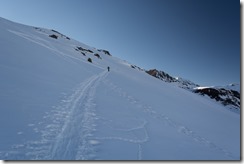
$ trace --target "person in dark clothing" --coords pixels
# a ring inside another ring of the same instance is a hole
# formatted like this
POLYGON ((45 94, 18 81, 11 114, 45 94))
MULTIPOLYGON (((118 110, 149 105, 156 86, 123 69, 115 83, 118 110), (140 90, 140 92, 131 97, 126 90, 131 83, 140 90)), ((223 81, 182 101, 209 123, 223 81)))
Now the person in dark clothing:
POLYGON ((110 71, 110 67, 108 65, 107 70, 108 68, 108 73, 110 71))

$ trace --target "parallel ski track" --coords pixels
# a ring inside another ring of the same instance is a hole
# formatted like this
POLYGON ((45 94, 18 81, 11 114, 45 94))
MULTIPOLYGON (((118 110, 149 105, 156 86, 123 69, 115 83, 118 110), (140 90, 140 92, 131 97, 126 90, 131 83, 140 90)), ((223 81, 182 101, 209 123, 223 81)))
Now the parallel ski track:
POLYGON ((40 140, 32 141, 27 141, 26 143, 13 145, 11 151, 5 152, 0 152, 0 157, 5 160, 9 159, 24 160, 86 160, 95 158, 94 144, 97 145, 92 139, 93 133, 96 129, 96 119, 98 119, 96 115, 95 108, 96 106, 94 98, 96 88, 100 83, 107 75, 107 71, 104 71, 99 74, 95 75, 80 83, 77 88, 75 88, 74 92, 62 100, 58 106, 53 106, 53 110, 49 112, 46 112, 46 114, 43 118, 46 122, 41 129, 40 125, 30 124, 28 126, 32 127, 37 134, 38 132, 41 136, 40 140))
POLYGON ((58 159, 58 160, 62 159, 67 160, 76 159, 88 159, 91 154, 92 150, 91 146, 88 139, 92 134, 91 134, 94 130, 96 115, 94 111, 94 105, 93 100, 96 88, 100 81, 106 76, 107 72, 102 72, 101 74, 93 76, 84 82, 81 83, 77 91, 71 95, 70 103, 68 105, 68 109, 71 111, 61 131, 57 137, 56 142, 52 145, 51 154, 51 159, 58 159))

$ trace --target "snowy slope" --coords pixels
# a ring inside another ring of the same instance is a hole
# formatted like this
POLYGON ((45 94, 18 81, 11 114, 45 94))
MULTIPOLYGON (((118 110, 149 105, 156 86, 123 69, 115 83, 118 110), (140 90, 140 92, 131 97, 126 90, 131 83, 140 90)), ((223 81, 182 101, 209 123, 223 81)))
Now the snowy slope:
MULTIPOLYGON (((184 79, 179 77, 173 77, 163 71, 159 71, 155 69, 152 69, 148 71, 145 71, 150 75, 163 81, 169 83, 174 84, 174 85, 192 92, 195 93, 202 95, 207 96, 214 101, 225 106, 227 110, 230 110, 234 112, 240 113, 240 85, 238 84, 230 84, 226 86, 217 86, 203 87, 189 80, 184 79)), ((135 66, 131 67, 136 69, 136 67, 135 66)), ((145 70, 139 69, 137 69, 143 71, 145 70)))
POLYGON ((4 160, 27 160, 31 159, 46 160, 240 160, 240 115, 227 110, 223 110, 223 106, 215 103, 204 97, 179 88, 172 84, 163 82, 149 75, 143 71, 131 68, 130 64, 113 56, 108 55, 105 51, 97 50, 67 37, 55 31, 42 28, 35 28, 11 22, 0 18, 0 73, 1 77, 0 90, 0 107, 1 111, 0 120, 1 131, 0 138, 0 157, 4 160), (107 72, 107 65, 111 68, 111 72, 107 72), (92 58, 92 63, 88 62, 88 58, 92 58), (49 36, 56 35, 57 39, 49 36), (99 54, 99 58, 93 54, 99 54))

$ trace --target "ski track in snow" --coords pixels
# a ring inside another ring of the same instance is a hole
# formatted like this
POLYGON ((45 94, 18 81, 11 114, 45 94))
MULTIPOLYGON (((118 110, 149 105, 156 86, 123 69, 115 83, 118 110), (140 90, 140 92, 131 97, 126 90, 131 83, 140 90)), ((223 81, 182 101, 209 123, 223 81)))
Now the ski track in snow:
MULTIPOLYGON (((118 141, 126 145, 134 144, 138 161, 143 159, 143 147, 146 142, 150 141, 149 130, 148 128, 150 124, 149 120, 157 120, 162 123, 162 128, 166 128, 173 130, 177 133, 184 135, 198 144, 206 147, 217 152, 221 153, 230 159, 238 159, 232 153, 206 138, 196 133, 192 129, 163 113, 164 111, 155 110, 153 107, 133 96, 126 90, 117 86, 113 81, 106 78, 109 72, 105 71, 90 77, 82 82, 69 93, 63 93, 64 97, 56 106, 52 106, 52 109, 45 113, 42 119, 38 122, 30 122, 25 127, 33 130, 31 134, 32 139, 23 137, 29 135, 29 131, 16 131, 16 137, 20 137, 22 142, 18 144, 13 144, 9 151, 0 151, 0 159, 9 160, 88 160, 97 159, 99 147, 100 141, 118 141), (95 102, 96 88, 102 82, 106 85, 106 89, 110 90, 134 107, 136 111, 140 110, 146 117, 140 118, 112 118, 112 120, 106 119, 102 120, 102 116, 98 116, 96 111, 97 105, 95 102), (103 124, 107 130, 103 133, 98 133, 102 136, 96 136, 98 122, 103 124)), ((70 43, 66 44, 65 42, 53 39, 49 37, 49 30, 40 31, 36 30, 37 36, 33 33, 34 31, 27 32, 18 28, 18 30, 9 30, 7 31, 32 43, 42 47, 51 52, 50 54, 54 55, 71 64, 81 64, 76 61, 79 61, 88 64, 84 56, 73 50, 80 44, 70 43)), ((100 64, 92 66, 104 69, 100 64)), ((112 151, 119 151, 114 148, 112 151)), ((123 61, 119 63, 125 64, 123 61)))
MULTIPOLYGON (((104 83, 104 84, 108 85, 111 90, 116 93, 120 96, 125 99, 130 103, 136 106, 137 108, 142 109, 142 111, 148 114, 152 118, 160 120, 165 125, 175 129, 177 132, 185 135, 189 137, 194 141, 217 151, 223 154, 229 158, 232 159, 236 159, 236 158, 232 153, 227 150, 220 147, 214 143, 203 137, 199 135, 195 132, 186 126, 182 124, 175 121, 168 116, 164 114, 156 112, 150 105, 145 104, 129 94, 121 88, 116 85, 110 81, 106 79, 104 83)), ((146 138, 143 141, 133 142, 138 144, 138 159, 141 160, 142 158, 142 145, 143 143, 148 141, 149 137, 144 124, 143 126, 145 129, 146 138)), ((110 139, 116 139, 121 140, 123 139, 117 138, 112 138, 110 139)), ((127 140, 126 140, 128 142, 132 142, 127 140)))
POLYGON ((96 88, 101 81, 106 85, 110 86, 108 88, 133 105, 138 109, 140 109, 151 117, 159 120, 166 126, 173 128, 179 133, 186 135, 196 142, 206 146, 219 152, 231 159, 235 159, 232 153, 216 145, 216 144, 201 136, 186 126, 173 120, 168 116, 164 114, 156 112, 151 106, 144 103, 132 96, 121 88, 117 86, 109 80, 104 80, 107 75, 107 70, 97 75, 95 75, 80 83, 78 87, 74 89, 73 93, 62 100, 59 106, 53 106, 52 112, 47 112, 43 119, 49 121, 53 121, 50 123, 46 123, 42 129, 37 128, 44 124, 42 121, 37 124, 30 123, 28 126, 33 128, 34 131, 41 134, 41 139, 36 141, 29 141, 23 144, 17 144, 12 146, 12 151, 4 152, 0 152, 0 156, 2 159, 21 160, 29 159, 36 160, 90 160, 96 158, 96 147, 100 144, 100 140, 115 140, 134 144, 138 145, 137 156, 138 161, 143 159, 143 144, 148 141, 150 138, 146 127, 148 123, 145 119, 137 120, 137 125, 133 127, 120 128, 111 126, 113 122, 109 122, 106 126, 113 130, 123 132, 121 136, 112 136, 108 135, 103 137, 99 137, 93 136, 93 132, 96 131, 96 120, 99 119, 95 111, 96 104, 94 102, 94 97, 96 88), (130 133, 137 132, 140 131, 140 136, 131 137, 125 134, 130 133))
MULTIPOLYGON (((115 128, 112 126, 114 122, 113 121, 109 121, 109 124, 106 126, 114 131, 119 132, 117 131, 124 132, 124 134, 132 133, 138 131, 144 133, 140 133, 140 136, 138 136, 134 134, 135 135, 132 139, 132 136, 126 136, 128 135, 116 137, 112 136, 102 137, 95 137, 96 140, 116 140, 124 142, 133 143, 131 144, 136 144, 138 145, 137 158, 138 160, 142 160, 142 144, 148 141, 149 139, 149 137, 148 132, 146 127, 147 123, 147 121, 143 119, 143 122, 136 126, 132 128, 126 127, 128 128, 115 128)), ((139 121, 138 119, 137 121, 139 121)))
POLYGON ((94 111, 95 104, 93 103, 93 99, 95 92, 96 87, 104 76, 107 75, 105 71, 98 76, 94 76, 90 78, 85 82, 81 84, 79 88, 72 96, 70 102, 71 102, 70 107, 71 112, 63 127, 61 132, 56 139, 57 140, 52 146, 51 155, 51 159, 80 159, 84 160, 89 158, 93 150, 92 149, 91 144, 93 144, 96 142, 91 142, 87 139, 92 136, 92 133, 95 129, 95 123, 96 115, 94 111))
MULTIPOLYGON (((79 84, 79 85, 70 96, 61 101, 60 105, 56 107, 54 106, 52 112, 46 112, 46 116, 42 118, 48 121, 53 121, 49 123, 42 128, 44 129, 33 128, 34 131, 41 134, 41 139, 36 141, 29 141, 24 144, 12 145, 12 151, 6 152, 1 152, 0 154, 2 158, 0 159, 18 159, 25 160, 23 159, 40 160, 82 160, 93 159, 95 156, 95 151, 94 147, 100 143, 96 140, 92 139, 93 133, 96 129, 95 121, 99 118, 96 115, 95 108, 94 97, 97 85, 107 76, 107 70, 98 75, 94 75, 83 82, 79 84)), ((29 124, 28 127, 34 127, 36 124, 29 124)))

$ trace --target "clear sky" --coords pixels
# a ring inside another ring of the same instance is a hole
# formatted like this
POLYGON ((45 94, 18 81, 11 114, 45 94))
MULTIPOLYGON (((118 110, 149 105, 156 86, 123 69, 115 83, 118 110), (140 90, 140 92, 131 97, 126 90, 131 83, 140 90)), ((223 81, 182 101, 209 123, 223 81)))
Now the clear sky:
POLYGON ((201 85, 225 85, 231 83, 240 83, 240 0, 0 0, 0 17, 24 24, 54 29, 68 36, 88 45, 101 49, 106 49, 110 51, 112 55, 128 61, 141 67, 147 69, 155 68, 166 72, 173 76, 179 76, 188 79, 201 85))

